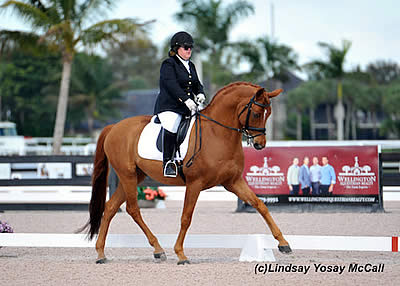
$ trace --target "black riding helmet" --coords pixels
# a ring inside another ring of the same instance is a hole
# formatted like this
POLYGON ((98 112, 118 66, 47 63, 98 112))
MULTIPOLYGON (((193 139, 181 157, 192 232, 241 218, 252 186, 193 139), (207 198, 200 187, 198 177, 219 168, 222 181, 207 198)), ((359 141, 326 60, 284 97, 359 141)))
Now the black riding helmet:
POLYGON ((182 31, 181 32, 177 32, 171 39, 171 49, 173 49, 185 46, 193 47, 194 42, 192 37, 189 33, 182 31))
POLYGON ((193 48, 193 46, 194 42, 192 37, 189 33, 182 31, 173 35, 173 37, 171 39, 171 47, 169 52, 169 56, 173 56, 176 55, 179 48, 180 47, 184 47, 185 49, 189 48, 193 48))

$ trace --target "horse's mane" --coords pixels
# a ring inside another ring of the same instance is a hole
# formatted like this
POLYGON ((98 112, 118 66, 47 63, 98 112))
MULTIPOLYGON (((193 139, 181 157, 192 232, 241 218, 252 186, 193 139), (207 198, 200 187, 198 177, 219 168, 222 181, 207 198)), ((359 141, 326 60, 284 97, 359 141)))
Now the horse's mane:
POLYGON ((231 89, 238 86, 246 86, 253 87, 258 89, 263 88, 258 85, 248 82, 234 82, 225 86, 218 90, 214 97, 212 98, 211 102, 207 105, 205 109, 206 109, 211 106, 212 106, 215 101, 219 99, 218 98, 226 94, 231 89))

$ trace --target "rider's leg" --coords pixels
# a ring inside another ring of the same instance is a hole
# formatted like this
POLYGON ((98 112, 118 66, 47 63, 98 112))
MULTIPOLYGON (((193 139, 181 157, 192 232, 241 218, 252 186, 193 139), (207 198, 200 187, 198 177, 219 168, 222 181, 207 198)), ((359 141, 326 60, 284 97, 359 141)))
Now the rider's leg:
POLYGON ((176 135, 182 116, 179 114, 169 111, 158 114, 162 126, 164 130, 163 133, 163 164, 164 176, 169 177, 177 177, 177 167, 174 160, 176 140, 176 135))
POLYGON ((169 130, 163 129, 163 142, 162 146, 163 156, 163 164, 164 176, 169 177, 176 177, 177 175, 177 167, 174 161, 175 146, 177 133, 173 133, 168 131, 169 130))

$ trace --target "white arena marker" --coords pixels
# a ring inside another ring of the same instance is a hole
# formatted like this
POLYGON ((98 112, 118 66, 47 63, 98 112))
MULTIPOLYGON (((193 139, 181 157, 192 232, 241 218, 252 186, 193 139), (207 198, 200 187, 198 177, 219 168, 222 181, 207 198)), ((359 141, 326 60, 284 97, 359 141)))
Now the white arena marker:
POLYGON ((268 248, 269 243, 267 241, 269 237, 265 237, 264 235, 249 235, 243 248, 242 249, 239 260, 241 262, 251 262, 255 261, 260 262, 274 262, 276 261, 275 257, 271 248, 268 248))

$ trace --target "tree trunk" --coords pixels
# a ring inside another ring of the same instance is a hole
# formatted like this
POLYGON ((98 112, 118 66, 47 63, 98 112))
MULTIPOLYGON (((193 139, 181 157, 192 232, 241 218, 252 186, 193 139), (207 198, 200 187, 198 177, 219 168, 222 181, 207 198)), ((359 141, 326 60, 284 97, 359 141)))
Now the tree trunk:
POLYGON ((328 139, 331 140, 332 138, 332 130, 331 126, 332 122, 331 109, 329 104, 327 104, 326 108, 326 112, 328 127, 328 139))
POLYGON ((25 116, 24 111, 23 109, 19 114, 19 119, 21 127, 24 126, 24 119, 25 118, 24 114, 25 116))
POLYGON ((53 141, 53 155, 61 155, 61 147, 64 134, 64 130, 68 103, 68 99, 70 80, 71 73, 72 59, 65 59, 64 57, 63 66, 62 77, 59 96, 58 101, 55 126, 54 128, 53 141))
POLYGON ((94 127, 94 120, 93 115, 92 117, 89 113, 88 115, 88 120, 87 118, 88 124, 88 128, 89 136, 92 136, 94 127))
POLYGON ((301 111, 297 110, 297 114, 296 115, 297 119, 296 123, 297 121, 296 132, 296 136, 297 140, 302 140, 302 116, 301 111))
POLYGON ((352 138, 353 140, 357 140, 357 121, 356 114, 353 110, 352 115, 352 138))
POLYGON ((377 139, 377 113, 374 111, 372 111, 372 115, 373 127, 373 135, 374 139, 377 139))
POLYGON ((345 140, 349 140, 350 138, 350 133, 351 123, 352 115, 351 117, 353 110, 353 104, 349 102, 349 103, 346 104, 347 106, 346 114, 345 119, 345 140))
POLYGON ((342 92, 342 84, 340 80, 339 81, 337 87, 337 97, 338 99, 336 108, 336 112, 335 116, 337 121, 337 140, 343 140, 344 138, 343 126, 345 114, 344 110, 342 92))
POLYGON ((315 127, 315 112, 313 107, 311 107, 309 111, 310 121, 310 128, 311 140, 315 140, 316 136, 315 127))

